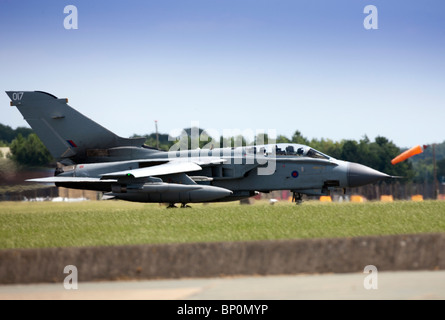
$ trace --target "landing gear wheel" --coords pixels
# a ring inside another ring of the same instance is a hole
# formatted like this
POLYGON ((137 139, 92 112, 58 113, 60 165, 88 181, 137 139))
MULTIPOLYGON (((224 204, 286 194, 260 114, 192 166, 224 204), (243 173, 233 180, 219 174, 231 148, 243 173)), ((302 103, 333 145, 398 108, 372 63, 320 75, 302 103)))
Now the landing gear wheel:
POLYGON ((182 203, 181 208, 190 208, 192 207, 186 204, 187 203, 182 203))
POLYGON ((293 192, 293 195, 292 202, 295 202, 297 205, 301 205, 303 202, 302 196, 303 196, 302 194, 297 192, 293 192))
POLYGON ((168 207, 167 205, 167 209, 170 209, 177 208, 174 203, 171 203, 171 205, 170 203, 168 207))

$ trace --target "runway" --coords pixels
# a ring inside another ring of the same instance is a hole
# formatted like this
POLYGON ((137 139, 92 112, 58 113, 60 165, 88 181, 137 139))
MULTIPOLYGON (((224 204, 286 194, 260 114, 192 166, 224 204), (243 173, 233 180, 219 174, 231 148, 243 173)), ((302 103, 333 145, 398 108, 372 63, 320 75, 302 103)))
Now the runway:
POLYGON ((425 300, 445 299, 445 271, 415 271, 411 272, 378 272, 377 277, 377 289, 364 289, 368 274, 357 273, 351 274, 335 274, 253 277, 241 277, 197 279, 130 281, 96 282, 78 282, 78 290, 65 290, 63 283, 28 285, 6 285, 0 286, 0 300, 147 300, 296 300, 305 299, 326 300, 335 299, 348 300, 389 299, 404 300, 408 299, 425 300))

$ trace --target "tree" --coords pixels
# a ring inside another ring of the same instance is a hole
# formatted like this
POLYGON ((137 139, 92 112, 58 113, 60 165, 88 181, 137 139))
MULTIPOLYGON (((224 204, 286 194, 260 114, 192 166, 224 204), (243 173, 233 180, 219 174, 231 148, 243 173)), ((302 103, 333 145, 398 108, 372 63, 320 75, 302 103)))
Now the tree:
POLYGON ((236 135, 238 136, 227 137, 221 136, 220 139, 220 148, 231 147, 238 147, 247 146, 248 144, 247 140, 241 135, 236 135))
POLYGON ((25 138, 20 134, 12 142, 10 147, 11 151, 11 159, 13 160, 18 164, 26 166, 42 166, 47 165, 52 161, 52 157, 47 149, 38 137, 38 136, 34 133, 25 138))
POLYGON ((279 135, 276 140, 276 143, 291 143, 291 139, 290 141, 286 136, 282 135, 279 135))
POLYGON ((391 160, 401 153, 400 148, 396 146, 393 142, 384 137, 379 136, 375 138, 375 142, 369 143, 369 139, 362 140, 363 148, 368 147, 362 152, 363 156, 361 163, 386 174, 393 176, 400 176, 410 180, 414 177, 414 173, 411 162, 405 162, 394 165, 391 164, 391 160))
MULTIPOLYGON (((169 141, 169 135, 167 134, 158 134, 159 142, 159 149, 167 152, 174 143, 174 141, 169 141)), ((151 133, 150 135, 146 134, 147 135, 139 135, 135 134, 130 138, 138 138, 143 137, 147 140, 145 142, 146 145, 151 147, 156 148, 157 143, 156 140, 156 133, 151 133)))
POLYGON ((0 140, 2 140, 6 142, 11 142, 14 138, 15 137, 14 130, 9 126, 7 126, 0 124, 0 140))
POLYGON ((292 143, 307 145, 309 145, 309 140, 301 134, 301 132, 297 130, 292 137, 292 143))
POLYGON ((329 139, 324 139, 322 138, 321 140, 313 139, 311 140, 310 145, 313 148, 325 154, 337 159, 341 159, 341 154, 344 142, 334 142, 333 140, 329 139))
POLYGON ((2 140, 6 143, 11 143, 20 133, 23 137, 27 137, 33 132, 32 129, 22 127, 18 127, 18 128, 14 130, 10 126, 6 126, 2 124, 0 124, 0 140, 2 140))
POLYGON ((445 182, 445 181, 442 180, 445 179, 445 159, 441 159, 443 160, 437 161, 436 166, 437 164, 437 178, 441 181, 445 182))

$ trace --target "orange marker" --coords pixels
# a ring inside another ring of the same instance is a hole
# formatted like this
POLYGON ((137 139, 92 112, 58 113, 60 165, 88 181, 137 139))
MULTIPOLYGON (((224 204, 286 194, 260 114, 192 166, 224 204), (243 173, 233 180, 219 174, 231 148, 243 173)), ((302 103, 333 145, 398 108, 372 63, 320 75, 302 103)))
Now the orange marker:
POLYGON ((391 162, 394 165, 407 159, 415 155, 422 153, 424 149, 428 146, 424 146, 423 150, 422 148, 419 144, 418 146, 412 148, 406 151, 394 158, 391 162))

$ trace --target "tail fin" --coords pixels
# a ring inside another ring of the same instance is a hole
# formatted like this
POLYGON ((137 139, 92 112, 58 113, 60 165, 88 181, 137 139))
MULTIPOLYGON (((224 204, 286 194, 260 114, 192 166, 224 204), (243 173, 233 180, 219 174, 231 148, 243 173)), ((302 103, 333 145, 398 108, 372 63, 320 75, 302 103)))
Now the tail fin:
POLYGON ((144 138, 138 139, 130 139, 122 138, 113 133, 75 110, 68 105, 68 99, 59 99, 51 94, 39 91, 8 91, 7 94, 11 100, 11 106, 16 106, 26 120, 48 149, 54 158, 58 160, 69 158, 75 162, 86 161, 88 150, 106 149, 123 146, 142 146, 145 140, 144 138))

